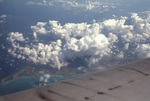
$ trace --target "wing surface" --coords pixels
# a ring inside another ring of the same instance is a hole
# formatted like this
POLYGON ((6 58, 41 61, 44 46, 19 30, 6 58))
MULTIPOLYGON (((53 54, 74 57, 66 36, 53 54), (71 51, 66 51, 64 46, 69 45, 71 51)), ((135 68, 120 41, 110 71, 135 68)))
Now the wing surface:
POLYGON ((150 58, 143 60, 125 65, 118 67, 109 69, 104 71, 98 72, 91 74, 71 79, 41 87, 39 87, 24 91, 0 97, 0 101, 150 101, 150 58))

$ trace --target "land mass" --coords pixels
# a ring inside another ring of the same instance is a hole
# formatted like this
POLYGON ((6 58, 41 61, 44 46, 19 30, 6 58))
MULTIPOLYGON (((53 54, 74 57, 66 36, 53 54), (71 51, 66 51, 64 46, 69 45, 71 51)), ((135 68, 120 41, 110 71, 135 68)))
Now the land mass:
POLYGON ((3 79, 4 84, 5 83, 19 78, 24 77, 40 76, 43 76, 45 74, 56 75, 60 75, 66 77, 68 77, 79 74, 83 74, 84 72, 79 70, 75 68, 61 68, 59 71, 58 69, 44 66, 35 66, 37 67, 33 66, 29 66, 20 71, 10 76, 3 79))

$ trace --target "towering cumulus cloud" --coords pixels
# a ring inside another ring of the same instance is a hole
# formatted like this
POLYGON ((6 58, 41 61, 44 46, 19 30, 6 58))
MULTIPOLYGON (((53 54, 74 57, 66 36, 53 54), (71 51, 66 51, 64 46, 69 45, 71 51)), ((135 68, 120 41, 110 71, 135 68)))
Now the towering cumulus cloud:
POLYGON ((67 66, 70 62, 77 62, 77 59, 81 59, 83 61, 89 66, 97 64, 104 59, 111 60, 117 60, 135 58, 145 58, 150 56, 150 23, 149 14, 143 18, 139 16, 135 12, 129 17, 122 17, 118 19, 109 19, 102 22, 96 22, 96 21, 91 24, 83 23, 67 23, 62 25, 57 21, 42 22, 38 22, 36 26, 30 26, 33 31, 33 37, 25 38, 22 33, 16 32, 11 32, 7 39, 13 46, 7 51, 15 57, 31 61, 36 64, 49 65, 54 68, 59 68, 67 66))

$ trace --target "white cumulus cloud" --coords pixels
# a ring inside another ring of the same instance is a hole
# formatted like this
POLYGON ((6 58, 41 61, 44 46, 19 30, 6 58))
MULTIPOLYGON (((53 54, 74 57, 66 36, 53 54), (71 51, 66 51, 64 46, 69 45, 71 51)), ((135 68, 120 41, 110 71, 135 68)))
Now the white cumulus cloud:
POLYGON ((146 58, 150 57, 150 44, 139 44, 135 50, 140 54, 138 54, 141 58, 145 57, 146 58))
POLYGON ((107 60, 111 59, 115 60, 128 59, 135 57, 141 58, 145 58, 150 56, 149 52, 150 50, 149 46, 150 40, 150 22, 149 15, 143 18, 139 16, 135 12, 129 17, 123 17, 116 19, 109 19, 102 22, 96 22, 96 21, 91 24, 85 23, 67 23, 62 25, 57 21, 50 20, 49 22, 39 22, 35 25, 30 27, 33 31, 33 36, 36 41, 30 40, 31 42, 27 44, 26 41, 29 38, 25 38, 22 33, 14 32, 10 33, 7 39, 13 46, 8 50, 14 57, 24 59, 31 61, 36 64, 48 65, 54 68, 59 68, 67 66, 70 62, 67 60, 72 60, 73 62, 77 62, 76 59, 79 58, 86 62, 88 66, 91 66, 97 64, 103 60, 103 59, 107 60))
POLYGON ((44 84, 45 86, 48 81, 50 77, 50 74, 44 74, 44 75, 40 77, 40 81, 45 83, 44 84))
POLYGON ((17 32, 13 33, 15 32, 12 32, 8 35, 10 36, 6 39, 10 41, 10 42, 19 41, 25 41, 24 37, 23 37, 22 33, 17 32))

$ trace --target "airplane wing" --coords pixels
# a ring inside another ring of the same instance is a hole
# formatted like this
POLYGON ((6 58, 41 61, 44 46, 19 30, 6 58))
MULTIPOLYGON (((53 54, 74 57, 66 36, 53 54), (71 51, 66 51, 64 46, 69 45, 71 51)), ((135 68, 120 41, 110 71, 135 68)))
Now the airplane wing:
POLYGON ((118 67, 109 69, 104 71, 98 72, 92 74, 86 75, 63 81, 48 85, 47 86, 39 87, 24 91, 16 93, 3 96, 0 97, 0 101, 150 101, 150 58, 143 60, 125 65, 118 67))

